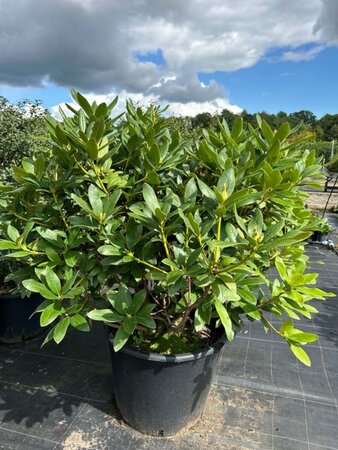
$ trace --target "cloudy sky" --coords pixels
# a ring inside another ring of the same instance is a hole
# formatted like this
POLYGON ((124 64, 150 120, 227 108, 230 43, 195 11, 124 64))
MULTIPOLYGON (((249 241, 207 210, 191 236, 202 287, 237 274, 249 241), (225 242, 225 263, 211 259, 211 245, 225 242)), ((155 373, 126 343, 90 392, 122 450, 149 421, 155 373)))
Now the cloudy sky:
POLYGON ((236 112, 244 108, 251 112, 264 110, 271 112, 309 109, 319 116, 328 113, 338 113, 338 0, 103 0, 0 0, 0 94, 15 102, 21 98, 42 99, 44 106, 54 110, 57 105, 69 100, 69 87, 75 87, 90 97, 109 98, 119 94, 122 99, 131 97, 140 102, 156 101, 162 104, 171 104, 171 112, 178 114, 195 114, 202 111, 214 112, 226 108, 236 112))

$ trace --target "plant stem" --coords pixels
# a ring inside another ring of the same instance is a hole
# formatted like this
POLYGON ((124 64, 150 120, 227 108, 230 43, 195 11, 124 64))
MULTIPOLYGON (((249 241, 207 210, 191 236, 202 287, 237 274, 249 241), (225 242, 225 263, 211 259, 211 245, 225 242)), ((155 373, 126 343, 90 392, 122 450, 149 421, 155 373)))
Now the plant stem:
POLYGON ((264 320, 267 322, 271 329, 277 333, 278 335, 283 336, 274 326, 270 321, 263 316, 264 320))
POLYGON ((96 175, 97 179, 98 180, 101 187, 103 191, 107 194, 109 194, 109 192, 108 191, 104 185, 98 172, 95 163, 93 163, 93 169, 96 175))
POLYGON ((171 258, 169 250, 167 243, 167 239, 165 235, 163 226, 161 224, 160 227, 161 236, 165 250, 167 258, 170 260, 171 260, 171 258))
MULTIPOLYGON (((70 232, 70 228, 65 218, 64 214, 61 207, 60 209, 59 209, 59 210, 61 218, 63 222, 66 227, 67 231, 70 232)), ((53 189, 52 187, 51 191, 53 198, 56 204, 58 202, 56 195, 54 187, 53 189)))
POLYGON ((181 322, 179 324, 177 328, 177 333, 182 333, 188 320, 191 313, 194 309, 197 309, 207 296, 210 288, 210 286, 207 286, 204 291, 198 299, 185 310, 184 315, 181 322))
MULTIPOLYGON (((219 217, 217 221, 217 240, 219 241, 221 238, 221 231, 222 217, 219 217)), ((215 252, 215 256, 214 260, 215 264, 217 264, 220 258, 220 248, 218 247, 217 246, 215 252)))
POLYGON ((153 269, 163 273, 167 274, 169 273, 162 269, 161 269, 158 267, 139 258, 138 258, 132 254, 128 254, 128 255, 133 257, 136 262, 143 264, 153 269))

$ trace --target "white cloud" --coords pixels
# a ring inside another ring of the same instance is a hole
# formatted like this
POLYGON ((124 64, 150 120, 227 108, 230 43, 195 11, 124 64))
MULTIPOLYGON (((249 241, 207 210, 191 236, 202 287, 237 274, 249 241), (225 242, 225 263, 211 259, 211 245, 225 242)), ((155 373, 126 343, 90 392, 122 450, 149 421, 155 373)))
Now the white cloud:
POLYGON ((307 61, 312 59, 325 49, 325 46, 320 45, 322 46, 317 46, 307 50, 291 51, 284 52, 281 58, 282 60, 287 61, 297 62, 302 61, 307 61))
POLYGON ((123 2, 115 0, 0 0, 0 84, 15 86, 44 86, 47 81, 67 88, 72 86, 88 93, 104 94, 111 92, 138 94, 145 98, 155 96, 158 100, 184 106, 176 107, 183 110, 195 109, 194 104, 213 109, 215 104, 228 104, 225 89, 214 81, 204 86, 198 81, 197 74, 203 72, 211 74, 216 71, 230 72, 249 67, 261 60, 272 49, 289 47, 293 50, 285 53, 284 58, 293 61, 314 57, 325 44, 338 42, 338 0, 243 0, 239 2, 227 0, 128 0, 123 2), (160 65, 150 62, 139 61, 135 55, 157 52, 159 48, 162 52, 165 63, 160 65), (313 43, 317 50, 299 51, 302 45, 313 43))
MULTIPOLYGON (((211 101, 195 102, 188 102, 184 103, 178 102, 171 102, 170 107, 165 114, 168 116, 195 116, 200 113, 204 112, 208 112, 212 114, 220 112, 224 109, 227 109, 236 114, 240 114, 242 111, 242 107, 228 103, 224 98, 218 98, 211 101)), ((122 91, 119 95, 119 101, 113 112, 115 116, 125 111, 125 102, 130 99, 135 103, 137 103, 143 106, 149 106, 152 104, 158 104, 165 107, 167 103, 160 100, 158 96, 153 96, 122 91)), ((86 98, 91 102, 95 101, 98 103, 104 102, 108 103, 112 101, 117 94, 115 93, 111 93, 107 95, 86 94, 86 98)), ((64 102, 55 106, 50 109, 51 114, 58 119, 62 119, 58 108, 62 108, 65 113, 71 115, 64 102)), ((73 102, 68 102, 72 107, 77 108, 77 105, 73 102)))
POLYGON ((322 0, 322 4, 323 3, 320 16, 314 28, 314 32, 324 41, 329 42, 333 44, 338 44, 338 4, 337 0, 322 0))

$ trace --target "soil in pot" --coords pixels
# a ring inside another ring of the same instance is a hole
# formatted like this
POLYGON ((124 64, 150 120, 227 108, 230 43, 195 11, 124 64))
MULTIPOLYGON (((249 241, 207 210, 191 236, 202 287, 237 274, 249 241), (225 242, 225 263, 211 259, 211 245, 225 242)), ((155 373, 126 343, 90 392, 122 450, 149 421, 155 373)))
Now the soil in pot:
POLYGON ((168 356, 156 353, 145 352, 127 345, 117 352, 113 351, 113 338, 110 338, 110 346, 112 362, 115 396, 118 407, 124 420, 130 425, 142 432, 150 435, 165 436, 176 434, 184 428, 194 425, 201 416, 215 375, 221 350, 225 342, 224 337, 208 348, 195 352, 168 356))
POLYGON ((45 331, 40 325, 39 318, 39 314, 32 315, 35 310, 41 303, 44 299, 38 294, 33 294, 28 298, 22 298, 19 294, 15 295, 7 294, 2 294, 0 297, 0 343, 10 344, 13 343, 19 343, 39 335, 45 331))

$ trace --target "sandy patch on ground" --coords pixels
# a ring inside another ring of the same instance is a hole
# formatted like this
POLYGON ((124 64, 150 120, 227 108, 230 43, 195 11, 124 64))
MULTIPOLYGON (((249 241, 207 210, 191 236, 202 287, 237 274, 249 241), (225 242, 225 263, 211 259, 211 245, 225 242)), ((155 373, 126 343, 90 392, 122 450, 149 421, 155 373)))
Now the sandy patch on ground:
MULTIPOLYGON (((305 200, 310 209, 315 210, 322 210, 324 209, 330 194, 329 192, 317 192, 313 193, 308 193, 309 197, 305 200)), ((334 207, 338 207, 338 192, 335 192, 331 195, 328 206, 328 210, 332 209, 334 207)))

